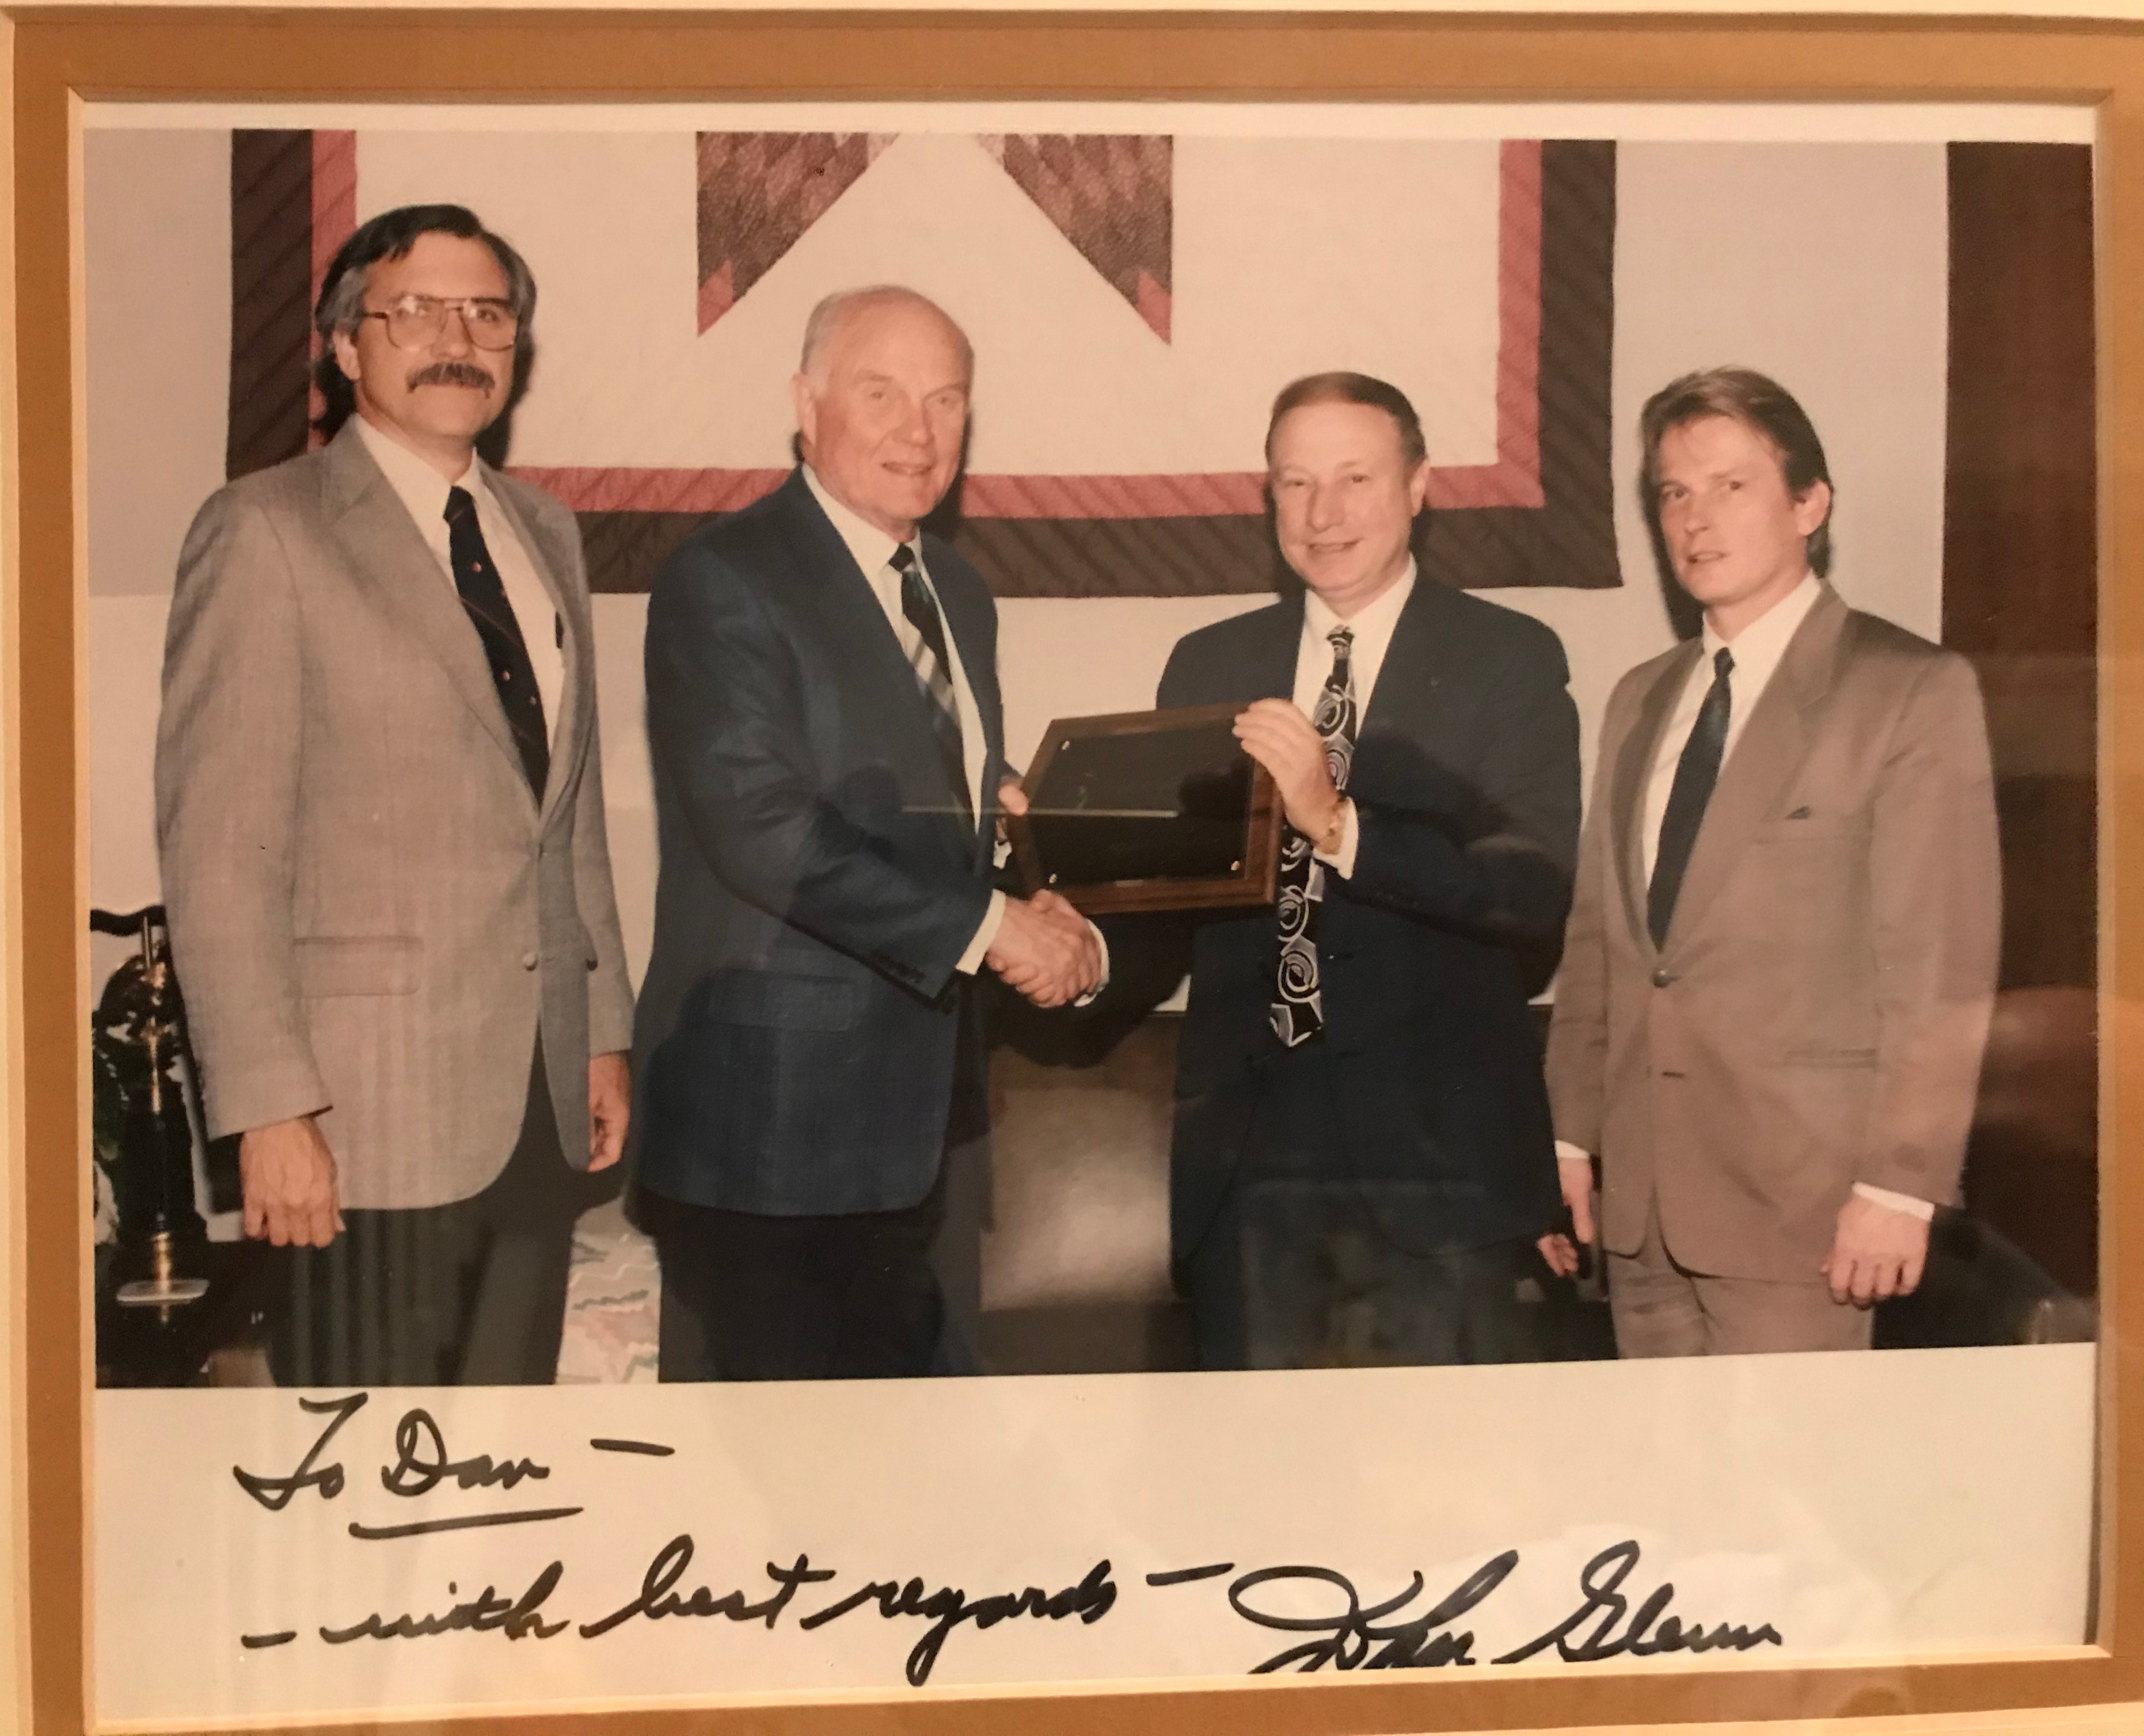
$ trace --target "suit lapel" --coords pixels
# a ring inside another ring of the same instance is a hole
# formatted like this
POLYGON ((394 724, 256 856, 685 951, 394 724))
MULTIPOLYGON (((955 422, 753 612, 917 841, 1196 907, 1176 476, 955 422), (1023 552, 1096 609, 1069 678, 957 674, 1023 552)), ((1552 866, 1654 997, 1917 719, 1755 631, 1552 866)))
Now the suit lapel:
MULTIPOLYGON (((1299 591, 1263 614, 1262 635, 1243 667, 1243 685, 1238 696, 1246 702, 1267 697, 1293 698, 1305 613, 1303 595, 1299 591)), ((1362 733, 1362 722, 1358 719, 1357 737, 1362 733)))
POLYGON ((1834 660, 1848 611, 1828 587, 1796 632, 1723 768, 1704 816, 1676 902, 1670 940, 1694 931, 1765 819, 1774 811, 1780 797, 1807 755, 1812 737, 1807 714, 1829 689, 1834 660))
POLYGON ((522 764, 477 635, 455 592, 401 500, 365 449, 352 419, 326 449, 325 497, 331 533, 342 548, 353 577, 441 664, 453 687, 519 772, 522 764))
MULTIPOLYGON (((789 527, 800 586, 836 659, 855 672, 856 678, 842 684, 842 704, 859 722, 856 734, 881 747, 911 801, 921 792, 938 791, 945 782, 924 694, 883 608, 846 545, 813 498, 799 469, 783 487, 779 502, 789 527)), ((947 795, 916 805, 934 808, 955 837, 965 833, 950 805, 947 795)))
MULTIPOLYGON (((983 739, 982 808, 987 811, 995 799, 995 781, 1003 767, 1002 706, 995 670, 993 638, 979 612, 971 607, 965 584, 953 582, 957 556, 943 541, 929 537, 926 551, 926 563, 944 614, 948 634, 965 674, 976 711, 983 739)), ((985 831, 978 815, 978 836, 985 831)))
MULTIPOLYGON (((1359 715, 1357 732, 1358 747, 1376 732, 1397 733, 1418 743, 1429 737, 1427 712, 1437 702, 1448 672, 1467 649, 1448 622, 1441 627, 1435 618, 1445 593, 1425 575, 1420 575, 1397 621, 1368 705, 1359 715)), ((1302 609, 1296 609, 1283 694, 1293 697, 1295 665, 1301 649, 1302 609)))

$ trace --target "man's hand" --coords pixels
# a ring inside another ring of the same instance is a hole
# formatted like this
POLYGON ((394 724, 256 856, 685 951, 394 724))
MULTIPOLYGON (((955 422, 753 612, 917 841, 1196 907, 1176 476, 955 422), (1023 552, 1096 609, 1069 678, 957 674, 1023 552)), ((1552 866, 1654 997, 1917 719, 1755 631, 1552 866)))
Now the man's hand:
POLYGON ((1054 1008, 1087 994, 1101 981, 1102 953, 1089 925, 1063 897, 1045 889, 1030 900, 1007 899, 1004 917, 985 962, 1009 985, 1038 1006, 1054 1008))
POLYGON ((1268 697, 1255 702, 1234 719, 1233 732, 1249 756, 1271 774, 1291 826, 1314 841, 1325 837, 1338 812, 1342 799, 1331 777, 1323 737, 1290 701, 1268 697))
POLYGON ((335 1163, 314 1118, 310 1115, 247 1130, 241 1135, 239 1154, 243 1203, 243 1228, 247 1237, 268 1238, 273 1244, 326 1247, 344 1227, 339 1205, 335 1163))
MULTIPOLYGON (((1570 1213, 1577 1242, 1591 1246, 1596 1238, 1591 1208, 1592 1168, 1590 1158, 1559 1158, 1557 1165, 1561 1193, 1570 1213)), ((1560 1277, 1575 1277, 1581 1263, 1571 1238, 1556 1230, 1538 1238, 1537 1246, 1546 1264, 1560 1277)))
POLYGON ((629 1118, 631 1090, 628 1059, 624 1053, 614 1052, 593 1056, 588 1063, 589 1172, 603 1171, 617 1163, 623 1154, 629 1118))
POLYGON ((1008 776, 1000 784, 998 793, 998 804, 1001 811, 996 825, 997 836, 1000 843, 1007 841, 1004 817, 1005 813, 1023 817, 1028 811, 1029 806, 1021 781, 1008 776))
POLYGON ((1909 1294, 1918 1287, 1923 1271, 1930 1225, 1913 1213, 1897 1210, 1856 1193, 1851 1194, 1839 1212, 1833 1249, 1819 1269, 1829 1282, 1834 1302, 1868 1307, 1876 1301, 1909 1294))

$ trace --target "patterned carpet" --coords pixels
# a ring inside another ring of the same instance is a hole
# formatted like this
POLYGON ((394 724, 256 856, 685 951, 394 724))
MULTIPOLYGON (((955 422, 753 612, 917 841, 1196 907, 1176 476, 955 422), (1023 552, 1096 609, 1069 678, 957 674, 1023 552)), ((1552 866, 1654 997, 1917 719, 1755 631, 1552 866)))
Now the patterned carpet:
POLYGON ((655 1381, 659 1280, 653 1245, 626 1222, 619 1203, 613 1201, 586 1213, 576 1225, 564 1331, 557 1377, 559 1383, 581 1384, 655 1381))

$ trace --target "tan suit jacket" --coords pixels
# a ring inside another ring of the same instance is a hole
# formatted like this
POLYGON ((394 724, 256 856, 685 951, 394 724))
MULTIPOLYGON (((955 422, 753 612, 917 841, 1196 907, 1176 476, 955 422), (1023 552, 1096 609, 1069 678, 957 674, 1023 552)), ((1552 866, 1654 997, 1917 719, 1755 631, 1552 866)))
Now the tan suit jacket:
POLYGON ((542 803, 531 792, 475 632, 404 505, 365 450, 353 421, 325 448, 230 484, 206 503, 184 543, 167 632, 155 779, 164 893, 212 1138, 318 1111, 347 1207, 412 1208, 475 1194, 505 1167, 519 1131, 538 1031, 562 1143, 570 1160, 586 1163, 588 1058, 630 1047, 631 1002, 604 834, 589 598, 573 517, 549 496, 494 472, 487 478, 551 595, 561 627, 563 682, 542 803))
POLYGON ((1670 1255, 1700 1274, 1812 1282, 1832 1244, 1837 1215, 1856 1180, 1942 1204, 1954 1198, 1973 1105, 2000 950, 2000 870, 1988 747, 1977 682, 1966 661, 1878 618, 1849 609, 1828 586, 1794 637, 1725 766, 1705 816, 1664 947, 1649 938, 1640 831, 1648 779, 1665 724, 1702 647, 1694 640, 1629 672, 1610 699, 1546 1056, 1556 1134, 1602 1159, 1601 1238, 1612 1252, 1635 1253, 1655 1208, 1670 1255))

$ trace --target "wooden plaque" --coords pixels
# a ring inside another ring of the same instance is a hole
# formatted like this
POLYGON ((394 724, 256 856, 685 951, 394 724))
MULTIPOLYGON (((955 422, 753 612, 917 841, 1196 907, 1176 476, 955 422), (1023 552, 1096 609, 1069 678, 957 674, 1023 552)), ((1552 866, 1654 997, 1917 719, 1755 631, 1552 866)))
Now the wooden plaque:
POLYGON ((1241 706, 1223 704, 1052 721, 1023 786, 1030 806, 1027 816, 1006 818, 1016 861, 1028 890, 1055 890, 1085 913, 1266 905, 1273 900, 1282 812, 1269 774, 1243 751, 1230 727, 1241 706))

